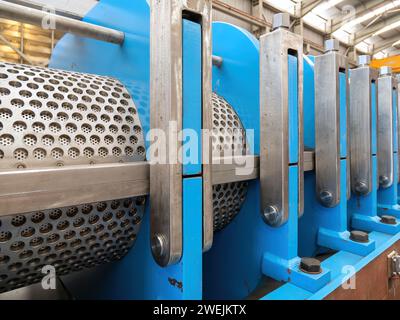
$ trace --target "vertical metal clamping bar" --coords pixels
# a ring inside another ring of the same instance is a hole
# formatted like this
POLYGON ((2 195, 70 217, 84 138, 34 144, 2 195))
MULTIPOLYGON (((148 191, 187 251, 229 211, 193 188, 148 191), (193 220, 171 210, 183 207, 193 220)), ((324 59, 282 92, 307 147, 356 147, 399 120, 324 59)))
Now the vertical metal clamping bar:
POLYGON ((393 104, 394 100, 393 96, 394 92, 394 79, 391 74, 383 75, 378 78, 378 157, 378 168, 379 184, 381 188, 388 188, 393 184, 394 178, 394 165, 393 154, 398 151, 395 149, 395 129, 393 125, 395 124, 394 116, 397 114, 393 104))
MULTIPOLYGON (((331 51, 316 57, 315 62, 315 159, 316 181, 316 195, 321 204, 327 207, 334 207, 340 202, 340 161, 348 156, 346 148, 347 142, 346 123, 347 125, 346 112, 348 108, 348 102, 347 61, 345 57, 334 51, 331 51)), ((349 177, 349 171, 347 171, 347 177, 349 177)), ((346 185, 350 182, 346 180, 346 185)))
MULTIPOLYGON (((201 26, 200 63, 200 86, 201 128, 210 132, 212 128, 211 87, 212 54, 211 47, 211 0, 199 0, 195 1, 187 0, 151 0, 151 39, 150 43, 151 69, 150 73, 151 83, 151 142, 156 142, 155 132, 164 132, 165 144, 164 148, 167 154, 166 163, 150 157, 150 179, 151 243, 153 256, 158 264, 162 266, 173 264, 179 261, 183 253, 182 224, 183 217, 182 210, 184 167, 179 161, 182 157, 182 137, 184 104, 183 100, 190 101, 190 97, 184 96, 183 87, 183 20, 188 19, 197 23, 201 26)), ((200 174, 203 186, 203 250, 208 250, 212 246, 213 232, 212 191, 211 174, 211 143, 205 135, 201 135, 201 155, 202 161, 200 174)))
POLYGON ((351 189, 354 194, 364 196, 368 194, 372 191, 372 157, 376 152, 374 145, 374 133, 376 133, 376 123, 373 119, 377 104, 377 97, 375 92, 376 88, 376 82, 378 74, 377 71, 367 66, 361 66, 350 71, 350 96, 349 119, 350 162, 351 182, 351 189), (372 127, 375 122, 375 128, 372 127))
POLYGON ((302 37, 282 28, 281 28, 260 37, 260 155, 261 210, 264 219, 269 225, 277 227, 283 224, 288 220, 289 214, 290 189, 289 182, 289 166, 297 166, 298 180, 298 215, 302 216, 303 210, 304 177, 303 170, 303 56, 303 44, 302 37))
MULTIPOLYGON (((395 89, 396 87, 395 93, 396 91, 396 96, 397 102, 396 100, 397 106, 397 148, 397 153, 400 154, 400 74, 396 74, 395 78, 396 82, 395 89)), ((400 183, 400 162, 399 160, 397 164, 398 166, 398 171, 397 169, 398 174, 397 177, 399 185, 400 183)))

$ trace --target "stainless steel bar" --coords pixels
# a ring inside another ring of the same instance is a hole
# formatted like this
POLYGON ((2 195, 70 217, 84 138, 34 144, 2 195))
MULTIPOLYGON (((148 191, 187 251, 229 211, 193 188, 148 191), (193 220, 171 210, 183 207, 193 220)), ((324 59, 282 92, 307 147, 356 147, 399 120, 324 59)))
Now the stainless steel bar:
POLYGON ((378 127, 377 141, 378 145, 378 168, 379 184, 381 188, 388 188, 394 183, 394 166, 393 153, 398 151, 394 147, 395 135, 394 137, 395 131, 393 127, 393 118, 394 114, 393 103, 393 97, 394 79, 392 75, 392 71, 390 67, 381 67, 378 79, 378 127))
MULTIPOLYGON (((344 71, 347 80, 348 64, 346 57, 338 53, 339 43, 335 40, 331 39, 326 41, 326 53, 315 58, 315 142, 316 146, 315 155, 316 161, 316 189, 317 197, 322 205, 329 207, 335 207, 340 201, 340 189, 341 183, 340 176, 341 146, 341 121, 347 114, 341 114, 340 95, 340 76, 340 70, 344 71)), ((346 174, 347 179, 346 183, 349 184, 349 169, 346 174)), ((348 84, 346 79, 346 93, 348 84)), ((346 100, 346 111, 348 109, 346 100)))
MULTIPOLYGON (((211 132, 212 128, 212 111, 211 105, 212 86, 211 13, 211 0, 188 1, 182 0, 171 0, 165 1, 151 0, 151 23, 150 52, 151 68, 150 72, 151 128, 165 131, 171 164, 167 165, 159 163, 152 164, 150 172, 150 203, 151 219, 150 228, 152 252, 157 263, 162 266, 178 263, 182 255, 182 209, 183 191, 182 186, 183 172, 183 166, 177 161, 182 143, 179 138, 179 133, 183 128, 183 48, 182 35, 184 14, 201 21, 202 61, 201 72, 202 94, 202 129, 211 132), (171 130, 171 123, 175 125, 175 130, 171 130)), ((208 164, 211 157, 211 141, 203 139, 202 144, 203 148, 202 153, 203 163, 201 173, 203 188, 203 251, 208 250, 212 246, 213 230, 212 189, 211 168, 208 164)))
POLYGON ((373 101, 372 87, 372 83, 377 81, 378 74, 377 70, 373 69, 368 66, 369 56, 359 56, 360 66, 350 71, 350 106, 349 111, 350 160, 351 180, 351 186, 353 194, 365 196, 372 191, 372 157, 373 153, 372 146, 372 136, 376 129, 372 127, 373 106, 377 107, 377 95, 375 95, 375 101, 373 101))
POLYGON ((300 217, 303 211, 303 187, 304 183, 303 166, 303 100, 302 96, 303 74, 303 38, 289 31, 290 20, 288 14, 276 14, 274 18, 274 31, 260 37, 260 161, 261 213, 266 223, 272 226, 277 227, 285 223, 289 217, 289 206, 291 199, 289 191, 289 166, 296 165, 298 172, 298 205, 297 212, 300 217), (289 57, 295 58, 290 52, 296 55, 296 65, 289 68, 289 57), (297 132, 296 139, 291 139, 290 132, 297 132), (291 83, 291 78, 296 74, 296 84, 291 83), (297 96, 295 101, 291 101, 290 97, 294 99, 295 92, 297 96), (290 121, 290 117, 295 117, 296 121, 290 121))
POLYGON ((0 17, 30 24, 38 26, 43 28, 46 21, 51 21, 50 25, 54 24, 56 30, 62 31, 67 33, 71 33, 76 35, 113 43, 118 44, 122 44, 125 37, 123 32, 114 29, 108 28, 85 22, 39 10, 30 8, 4 1, 0 1, 0 17))
MULTIPOLYGON (((0 216, 34 211, 108 200, 145 195, 150 193, 150 164, 146 162, 137 162, 129 164, 116 164, 82 165, 44 169, 29 169, 9 170, 0 172, 0 216)), ((226 158, 217 159, 212 166, 212 184, 216 185, 226 183, 259 179, 259 156, 243 156, 232 159, 226 158)), ((314 151, 304 151, 304 171, 312 171, 314 167, 314 151)))

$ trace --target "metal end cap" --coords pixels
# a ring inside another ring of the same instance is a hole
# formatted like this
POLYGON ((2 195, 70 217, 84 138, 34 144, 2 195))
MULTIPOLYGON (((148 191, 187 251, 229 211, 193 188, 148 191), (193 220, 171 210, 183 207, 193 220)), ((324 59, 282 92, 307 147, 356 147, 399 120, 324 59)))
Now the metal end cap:
POLYGON ((367 184, 363 181, 358 181, 355 185, 354 190, 355 188, 355 192, 359 195, 364 195, 368 192, 368 188, 367 184))
POLYGON ((300 266, 300 270, 303 272, 310 274, 318 274, 322 272, 321 264, 320 261, 314 258, 304 257, 305 258, 301 258, 300 266))
POLYGON ((380 66, 379 72, 380 76, 389 75, 393 74, 392 73, 392 68, 388 66, 382 66, 381 68, 380 66))
POLYGON ((358 58, 358 66, 365 66, 370 64, 371 60, 371 56, 367 55, 360 55, 358 58))
POLYGON ((381 185, 384 189, 385 188, 389 187, 390 183, 390 181, 389 177, 385 176, 381 176, 379 177, 379 181, 380 187, 381 185))
POLYGON ((369 237, 368 233, 362 231, 354 230, 350 232, 350 240, 354 241, 355 242, 365 243, 369 242, 369 237))
POLYGON ((329 39, 325 41, 325 52, 335 51, 339 51, 339 41, 336 39, 329 39))
POLYGON ((273 30, 277 29, 278 28, 284 28, 289 29, 290 25, 290 17, 289 13, 278 13, 273 16, 273 30))
POLYGON ((275 206, 271 205, 267 205, 269 206, 266 206, 262 214, 262 216, 265 222, 269 225, 275 227, 279 226, 282 222, 282 214, 279 209, 275 206))
POLYGON ((386 215, 382 215, 380 219, 381 223, 393 225, 395 225, 397 222, 396 218, 394 216, 386 215))
POLYGON ((330 206, 331 205, 333 200, 333 196, 331 192, 329 191, 321 191, 319 195, 319 199, 322 205, 326 206, 330 206))

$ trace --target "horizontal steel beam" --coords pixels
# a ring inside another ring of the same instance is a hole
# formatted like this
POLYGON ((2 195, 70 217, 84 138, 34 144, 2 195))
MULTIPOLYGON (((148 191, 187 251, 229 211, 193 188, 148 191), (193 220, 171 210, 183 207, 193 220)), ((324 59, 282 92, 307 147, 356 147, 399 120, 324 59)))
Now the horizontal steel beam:
POLYGON ((395 15, 387 19, 383 19, 379 22, 375 23, 370 26, 363 29, 355 33, 354 44, 355 45, 356 45, 367 39, 371 37, 377 32, 383 28, 387 26, 389 26, 396 22, 398 22, 400 18, 398 14, 395 15))
POLYGON ((332 24, 331 33, 335 32, 348 23, 363 16, 373 10, 385 5, 387 5, 387 2, 383 0, 372 0, 359 5, 355 7, 355 11, 353 15, 351 16, 351 20, 347 19, 343 19, 342 13, 335 19, 333 19, 332 24))
MULTIPOLYGON (((26 169, 4 171, 0 173, 0 216, 82 204, 145 195, 149 195, 150 185, 150 164, 146 162, 137 162, 128 164, 114 164, 80 165, 56 168, 26 169)), ((242 157, 214 159, 212 170, 212 185, 259 179, 259 156, 243 156, 242 157)), ((314 151, 304 151, 304 171, 310 171, 314 169, 314 151)))
POLYGON ((51 13, 3 1, 0 1, 0 17, 38 26, 43 28, 45 24, 54 25, 55 29, 61 31, 74 34, 80 36, 113 43, 118 44, 122 44, 124 40, 124 33, 120 31, 85 22, 51 13))
POLYGON ((400 39, 400 35, 397 35, 392 37, 376 43, 374 46, 373 54, 375 54, 390 47, 400 39))

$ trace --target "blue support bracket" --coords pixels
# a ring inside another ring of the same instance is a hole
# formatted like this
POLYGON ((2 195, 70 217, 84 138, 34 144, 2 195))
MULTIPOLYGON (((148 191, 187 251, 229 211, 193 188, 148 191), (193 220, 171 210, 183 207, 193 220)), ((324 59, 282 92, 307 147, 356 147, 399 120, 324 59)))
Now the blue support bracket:
POLYGON ((375 243, 373 240, 365 243, 357 242, 350 240, 350 231, 344 231, 340 232, 327 229, 323 228, 320 228, 318 234, 318 244, 321 246, 340 251, 341 250, 356 254, 363 256, 367 255, 375 249, 375 243))
POLYGON ((284 281, 311 292, 316 292, 328 284, 331 278, 329 269, 325 268, 322 269, 321 273, 317 274, 309 274, 302 271, 299 269, 301 258, 297 257, 290 259, 284 259, 271 253, 265 253, 262 262, 262 269, 264 274, 267 274, 271 277, 279 281, 284 281))

